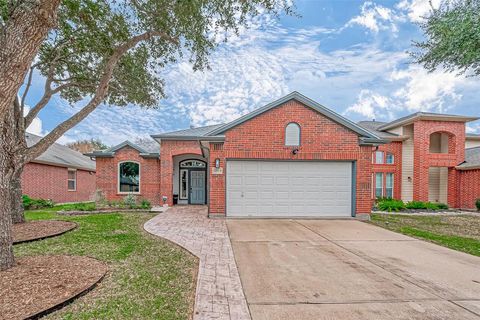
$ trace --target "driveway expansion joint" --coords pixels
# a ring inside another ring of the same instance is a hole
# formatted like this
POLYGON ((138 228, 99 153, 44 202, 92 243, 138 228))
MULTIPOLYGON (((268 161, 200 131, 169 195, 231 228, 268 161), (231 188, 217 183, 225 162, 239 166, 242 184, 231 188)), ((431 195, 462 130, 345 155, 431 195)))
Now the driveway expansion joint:
POLYGON ((239 276, 226 224, 225 219, 208 219, 206 206, 176 206, 144 223, 144 229, 151 234, 164 238, 181 246, 199 258, 199 264, 193 316, 194 320, 214 319, 243 320, 250 320, 251 318, 239 276))

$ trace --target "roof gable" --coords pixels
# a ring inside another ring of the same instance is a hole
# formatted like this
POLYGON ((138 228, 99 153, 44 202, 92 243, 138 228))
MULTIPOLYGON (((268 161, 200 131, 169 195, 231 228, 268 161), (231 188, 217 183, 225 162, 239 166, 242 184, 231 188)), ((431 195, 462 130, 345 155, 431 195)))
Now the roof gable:
POLYGON ((132 141, 127 140, 123 142, 106 150, 105 149, 105 153, 112 153, 121 149, 128 146, 138 151, 140 152, 138 153, 149 153, 149 152, 138 145, 131 142, 132 141))
POLYGON ((328 118, 346 127, 356 133, 360 136, 370 141, 367 142, 384 142, 377 135, 365 129, 344 117, 309 98, 295 91, 254 111, 253 111, 235 120, 221 126, 208 133, 209 136, 219 135, 251 119, 291 100, 295 100, 316 111, 328 118))

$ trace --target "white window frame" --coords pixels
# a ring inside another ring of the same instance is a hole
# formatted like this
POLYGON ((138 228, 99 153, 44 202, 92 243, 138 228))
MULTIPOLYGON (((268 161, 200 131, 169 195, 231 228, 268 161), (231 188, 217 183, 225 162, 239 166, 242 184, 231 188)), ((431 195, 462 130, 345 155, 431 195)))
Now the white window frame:
POLYGON ((287 124, 285 128, 285 140, 284 142, 285 146, 293 147, 297 147, 300 146, 301 142, 301 128, 299 124, 295 122, 291 122, 287 124), (287 141, 287 131, 290 126, 296 126, 296 127, 298 130, 298 135, 297 140, 298 138, 298 143, 296 144, 288 144, 287 141))
POLYGON ((141 194, 141 165, 138 161, 130 160, 124 160, 126 161, 122 161, 117 164, 117 194, 141 194), (138 164, 139 168, 139 190, 138 192, 130 191, 120 191, 120 165, 123 163, 128 163, 130 162, 138 164))
POLYGON ((78 191, 77 190, 77 169, 72 168, 68 168, 67 171, 67 191, 72 192, 78 191), (70 189, 69 187, 69 183, 70 181, 74 181, 74 189, 70 189), (75 175, 74 179, 70 179, 69 174, 70 172, 74 172, 75 175))
POLYGON ((393 172, 388 172, 386 173, 385 174, 385 196, 389 197, 388 196, 387 193, 387 189, 391 189, 391 198, 394 198, 394 180, 395 176, 393 172), (392 187, 388 188, 387 183, 388 179, 388 175, 391 175, 391 186, 392 187))
POLYGON ((179 188, 179 200, 188 200, 189 192, 189 171, 188 169, 180 169, 180 173, 179 188), (185 193, 186 191, 185 197, 182 197, 182 173, 185 172, 186 174, 186 188, 185 193))
POLYGON ((379 198, 384 197, 384 180, 385 176, 383 172, 375 172, 374 177, 375 185, 374 194, 375 198, 379 198), (379 197, 377 194, 377 189, 379 189, 377 186, 377 175, 381 175, 381 194, 379 197))
POLYGON ((387 152, 385 155, 385 164, 389 164, 390 165, 395 164, 395 157, 393 153, 387 152), (391 156, 392 162, 388 162, 388 156, 391 156))
POLYGON ((383 151, 375 151, 375 160, 374 164, 385 164, 385 152, 383 151), (382 162, 380 162, 378 161, 379 157, 376 155, 381 154, 382 154, 382 162))

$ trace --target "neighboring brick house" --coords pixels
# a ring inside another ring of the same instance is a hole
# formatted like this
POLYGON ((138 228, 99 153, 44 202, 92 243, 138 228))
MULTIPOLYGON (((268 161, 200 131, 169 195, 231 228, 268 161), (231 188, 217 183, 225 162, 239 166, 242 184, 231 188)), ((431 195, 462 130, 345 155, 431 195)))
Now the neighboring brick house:
POLYGON ((105 198, 114 200, 131 193, 150 200, 153 204, 209 204, 209 215, 236 217, 254 216, 261 217, 309 217, 328 216, 337 217, 362 216, 369 214, 375 197, 392 197, 400 199, 444 202, 453 207, 474 207, 474 199, 480 197, 480 186, 475 181, 480 175, 480 136, 465 135, 465 123, 479 118, 429 113, 416 113, 389 123, 366 121, 356 124, 295 91, 230 123, 152 135, 159 145, 153 151, 127 141, 110 149, 89 154, 97 160, 97 187, 104 192, 105 198))
MULTIPOLYGON (((33 161, 25 165, 22 175, 22 193, 34 198, 50 199, 57 203, 90 201, 94 199, 95 189, 96 189, 95 162, 88 157, 80 153, 58 143, 54 143, 40 156, 33 161)), ((33 145, 39 141, 41 137, 27 132, 26 136, 27 146, 33 145)))

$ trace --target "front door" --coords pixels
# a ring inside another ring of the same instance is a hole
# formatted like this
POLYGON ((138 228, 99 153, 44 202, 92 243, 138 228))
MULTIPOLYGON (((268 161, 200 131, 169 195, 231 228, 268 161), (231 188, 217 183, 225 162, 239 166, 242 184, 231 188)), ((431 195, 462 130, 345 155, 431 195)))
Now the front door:
POLYGON ((201 171, 191 170, 190 173, 190 195, 189 199, 191 204, 205 204, 205 197, 206 193, 205 186, 205 171, 201 171))

